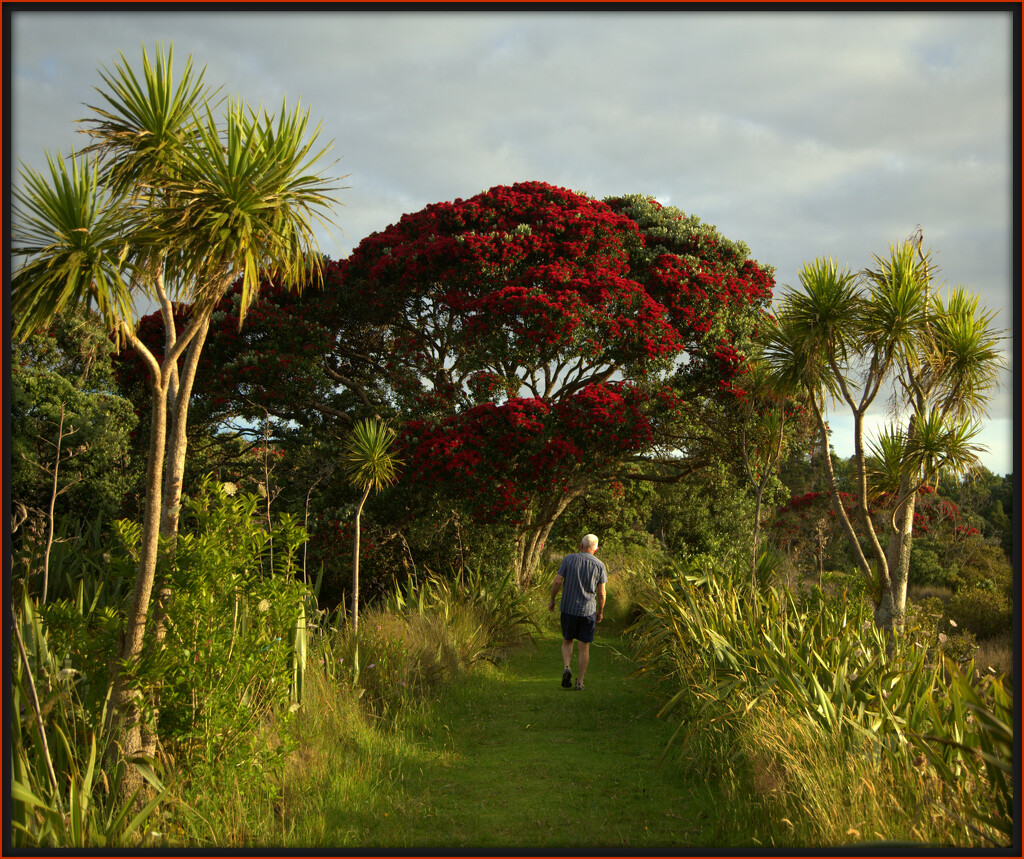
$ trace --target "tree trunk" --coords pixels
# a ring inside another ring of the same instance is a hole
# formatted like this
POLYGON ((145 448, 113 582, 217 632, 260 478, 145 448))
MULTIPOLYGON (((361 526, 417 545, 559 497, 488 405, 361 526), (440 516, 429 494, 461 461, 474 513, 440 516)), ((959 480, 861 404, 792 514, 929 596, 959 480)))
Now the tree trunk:
POLYGON ((846 535, 848 542, 853 553, 857 564, 866 580, 874 586, 875 582, 870 565, 867 560, 855 531, 842 504, 831 456, 827 428, 815 396, 811 396, 810 400, 822 439, 824 460, 828 479, 832 494, 833 507, 846 535))
POLYGON ((60 405, 60 416, 53 470, 52 490, 49 501, 48 518, 48 529, 44 555, 42 595, 41 604, 47 603, 50 556, 55 535, 55 525, 54 518, 56 497, 60 494, 58 490, 58 475, 61 458, 61 450, 64 437, 65 402, 61 400, 60 405))
MULTIPOLYGON (((152 398, 149 448, 146 481, 146 497, 139 557, 131 604, 126 618, 121 647, 119 664, 114 666, 108 724, 117 740, 110 750, 122 760, 146 752, 142 738, 142 717, 141 694, 133 679, 134 669, 141 657, 151 596, 156 574, 159 546, 162 492, 167 420, 166 380, 159 372, 159 368, 151 367, 154 377, 151 387, 152 398)), ((126 801, 143 783, 142 776, 130 765, 125 770, 121 783, 121 800, 126 801)))
POLYGON ((516 539, 515 568, 515 580, 519 589, 525 589, 531 584, 542 554, 544 544, 554 524, 571 502, 584 492, 585 484, 570 486, 566 492, 559 491, 542 500, 535 516, 531 510, 521 527, 516 539))
POLYGON ((169 404, 168 459, 166 473, 164 478, 161 526, 161 535, 173 541, 177 534, 187 449, 187 423, 191 394, 200 357, 209 330, 210 314, 206 312, 191 322, 197 329, 186 350, 184 363, 175 395, 169 404))
POLYGON ((756 586, 758 549, 760 538, 760 531, 761 511, 763 494, 766 483, 763 479, 756 487, 754 519, 754 527, 752 541, 752 586, 756 586))
POLYGON ((863 443, 863 412, 856 412, 854 416, 855 424, 854 429, 855 459, 858 479, 857 510, 866 533, 877 565, 876 576, 877 587, 879 595, 887 591, 891 586, 891 577, 889 565, 873 524, 868 503, 868 491, 866 461, 863 443))
POLYGON ((876 622, 880 627, 899 635, 903 633, 905 625, 906 603, 912 542, 913 521, 916 504, 916 493, 909 492, 909 479, 905 476, 901 482, 900 496, 907 495, 906 499, 896 512, 893 520, 895 528, 891 536, 887 552, 887 558, 890 577, 888 592, 889 597, 886 611, 882 618, 885 623, 878 623, 879 615, 876 610, 876 622))
MULTIPOLYGON (((200 356, 208 331, 210 312, 205 312, 190 323, 197 329, 186 347, 184 365, 179 373, 176 360, 166 361, 162 369, 166 377, 166 407, 165 420, 168 426, 165 453, 165 466, 161 491, 162 495, 160 523, 160 534, 166 541, 169 553, 173 555, 178 529, 184 470, 187 451, 187 426, 189 403, 200 356)), ((156 648, 162 648, 166 634, 166 618, 172 594, 165 575, 155 583, 156 595, 153 611, 153 641, 156 648)), ((150 756, 155 754, 158 737, 155 724, 141 726, 141 743, 143 753, 150 756)), ((165 355, 170 355, 177 341, 173 319, 165 313, 165 355)), ((152 701, 155 721, 159 712, 159 696, 152 701)))
POLYGON ((361 512, 369 494, 371 488, 368 483, 356 511, 353 557, 353 582, 352 601, 353 623, 353 633, 358 634, 359 579, 360 532, 361 512))

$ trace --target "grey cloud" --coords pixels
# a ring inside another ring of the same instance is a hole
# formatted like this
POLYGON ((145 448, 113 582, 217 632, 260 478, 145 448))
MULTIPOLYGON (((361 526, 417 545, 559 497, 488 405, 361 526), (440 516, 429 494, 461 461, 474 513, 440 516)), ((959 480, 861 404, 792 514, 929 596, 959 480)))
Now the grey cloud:
MULTIPOLYGON (((1011 325, 1011 262, 1013 242, 1011 122, 1013 114, 1011 17, 1001 12, 710 12, 344 11, 261 12, 35 11, 24 9, 12 14, 13 155, 40 166, 43 148, 68 150, 76 141, 73 123, 95 97, 99 65, 115 63, 120 49, 135 63, 141 47, 173 42, 179 63, 190 54, 224 92, 276 110, 283 98, 310 106, 313 119, 323 118, 323 138, 335 141, 336 173, 348 174, 335 217, 345 234, 324 239, 323 251, 341 257, 367 235, 432 202, 469 196, 494 185, 534 178, 601 196, 632 192, 653 193, 748 243, 755 258, 776 267, 778 283, 794 283, 802 260, 830 254, 858 269, 921 223, 948 280, 968 284, 1011 325)), ((1004 397, 997 420, 1011 413, 1004 397)))

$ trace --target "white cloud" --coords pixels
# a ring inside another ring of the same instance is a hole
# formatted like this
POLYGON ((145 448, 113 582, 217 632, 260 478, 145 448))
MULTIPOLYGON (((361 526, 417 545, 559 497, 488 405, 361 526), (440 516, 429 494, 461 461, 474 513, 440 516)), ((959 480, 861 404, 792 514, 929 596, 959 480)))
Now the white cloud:
MULTIPOLYGON (((634 192, 653 193, 746 242, 756 258, 775 267, 779 283, 794 283, 802 260, 829 254, 857 269, 921 224, 948 281, 968 284, 1012 326, 1011 261, 1015 238, 1012 204, 1012 19, 1009 12, 963 10, 814 12, 572 11, 256 11, 66 9, 40 12, 23 6, 11 14, 11 141, 14 156, 41 166, 43 150, 81 145, 73 124, 95 100, 99 66, 116 63, 119 50, 136 63, 142 45, 173 44, 179 63, 189 54, 225 92, 275 110, 283 98, 308 105, 335 144, 336 172, 349 174, 336 217, 346 234, 322 247, 329 255, 345 255, 365 236, 432 202, 464 197, 494 185, 535 178, 600 196, 634 192)), ((991 446, 1006 458, 996 471, 1011 471, 1010 449, 999 440, 991 446)), ((1012 420, 1007 398, 1001 398, 992 422, 1012 420)))

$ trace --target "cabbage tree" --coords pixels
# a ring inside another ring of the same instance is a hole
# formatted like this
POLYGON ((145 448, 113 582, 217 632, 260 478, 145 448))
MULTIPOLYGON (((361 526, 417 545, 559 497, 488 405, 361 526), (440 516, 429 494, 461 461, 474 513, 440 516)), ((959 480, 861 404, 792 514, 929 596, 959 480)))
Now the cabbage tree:
MULTIPOLYGON (((48 170, 40 172, 23 165, 20 185, 14 189, 12 306, 15 336, 24 338, 71 305, 94 305, 117 342, 131 346, 147 365, 152 399, 143 530, 132 602, 126 620, 111 714, 120 723, 122 755, 152 754, 157 738, 140 730, 138 691, 129 680, 144 648, 161 533, 174 545, 182 487, 189 399, 214 304, 238 279, 244 284, 237 314, 239 326, 263 279, 271 277, 295 289, 317 280, 319 256, 314 228, 325 221, 334 190, 314 167, 326 150, 315 148, 320 128, 309 129, 308 112, 283 106, 277 116, 229 101, 222 113, 190 59, 175 84, 172 51, 158 50, 152 63, 143 48, 141 76, 123 58, 112 71, 102 70, 101 106, 82 122, 94 143, 67 159, 47 154, 48 170), (135 326, 142 310, 159 305, 165 322, 164 355, 157 357, 137 336, 135 326), (175 330, 173 306, 183 301, 193 308, 182 332, 175 330)), ((161 625, 157 617, 154 636, 159 642, 161 625)))
POLYGON ((998 348, 1002 335, 993 326, 994 313, 978 307, 978 299, 961 286, 951 289, 945 299, 932 283, 933 267, 917 241, 907 241, 890 246, 888 256, 873 256, 873 266, 858 275, 825 258, 803 265, 799 288, 788 287, 780 300, 766 352, 780 373, 799 383, 806 392, 822 436, 835 510, 860 569, 874 589, 876 625, 898 633, 903 631, 915 504, 918 490, 937 481, 941 473, 963 474, 979 467, 977 433, 1005 362, 998 348), (829 402, 845 403, 853 417, 856 515, 868 542, 865 551, 842 504, 828 446, 825 413, 829 402), (890 409, 896 418, 872 441, 865 440, 864 425, 868 410, 883 391, 891 395, 890 409), (881 534, 874 525, 870 511, 879 502, 891 512, 881 534))
POLYGON ((396 436, 395 431, 379 420, 363 420, 355 425, 345 446, 344 465, 347 478, 352 485, 361 488, 363 492, 356 511, 354 532, 352 609, 353 617, 353 632, 358 632, 359 581, 360 529, 361 512, 371 491, 377 491, 396 482, 396 467, 402 463, 392 456, 392 446, 396 436))

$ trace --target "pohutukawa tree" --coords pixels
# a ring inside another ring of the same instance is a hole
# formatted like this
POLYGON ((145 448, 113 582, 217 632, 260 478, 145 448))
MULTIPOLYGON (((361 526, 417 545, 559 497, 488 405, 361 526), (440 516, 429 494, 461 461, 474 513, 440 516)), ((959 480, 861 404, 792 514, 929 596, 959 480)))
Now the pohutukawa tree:
MULTIPOLYGON (((140 696, 131 679, 146 640, 161 535, 174 546, 186 454, 188 410, 200 357, 216 304, 235 280, 241 281, 238 324, 257 294, 261 281, 272 276, 282 285, 298 287, 318 277, 319 263, 314 232, 332 202, 330 184, 313 168, 325 150, 314 148, 320 130, 308 128, 308 111, 282 109, 276 117, 232 101, 216 115, 202 73, 194 73, 190 59, 175 84, 171 52, 158 51, 153 65, 143 50, 141 77, 125 61, 101 75, 106 89, 97 90, 104 103, 82 122, 94 143, 84 152, 66 162, 49 156, 49 176, 25 167, 21 186, 15 190, 14 251, 21 258, 11 284, 16 337, 28 335, 70 304, 95 305, 118 342, 130 345, 146 365, 151 411, 143 534, 133 600, 127 617, 111 712, 120 732, 120 752, 127 757, 154 751, 157 735, 141 720, 140 696), (160 357, 139 338, 135 325, 143 302, 160 307, 163 342, 160 357), (175 305, 181 302, 189 309, 182 330, 174 324, 175 305)), ((158 647, 163 635, 159 610, 148 633, 158 647)))
POLYGON ((925 485, 934 485, 941 473, 961 474, 980 466, 974 438, 1005 363, 999 351, 1000 334, 992 326, 994 314, 978 307, 978 299, 961 287, 952 288, 944 299, 932 281, 933 267, 917 242, 909 241, 891 246, 888 257, 874 257, 874 267, 858 276, 831 260, 817 259, 800 270, 800 288, 786 288, 766 348, 775 367, 805 389, 828 452, 825 407, 830 400, 846 404, 854 420, 855 516, 866 538, 867 550, 862 547, 853 520, 842 505, 830 456, 825 459, 833 491, 834 510, 862 572, 873 588, 876 600, 875 619, 879 627, 898 633, 903 631, 915 508, 918 493, 925 485), (868 445, 863 435, 867 411, 889 385, 898 417, 868 445), (889 498, 890 514, 880 530, 871 519, 875 499, 884 494, 889 498))
POLYGON ((599 201, 542 182, 494 188, 469 200, 432 205, 365 239, 347 260, 324 265, 324 291, 290 297, 268 283, 242 332, 233 325, 237 299, 227 295, 215 312, 210 348, 217 358, 207 400, 221 414, 260 414, 263 408, 285 421, 337 429, 364 415, 392 414, 400 424, 399 451, 407 465, 402 486, 435 488, 479 523, 514 523, 518 534, 514 554, 520 584, 528 583, 554 521, 596 480, 671 479, 734 452, 723 440, 740 389, 734 384, 773 288, 772 271, 750 260, 746 246, 723 238, 713 227, 640 195, 599 201))
POLYGON ((529 583, 543 544, 559 514, 594 481, 625 475, 665 477, 665 469, 691 453, 681 428, 684 407, 729 393, 747 341, 771 295, 772 272, 749 259, 746 247, 721 237, 713 227, 640 195, 600 201, 541 182, 495 187, 470 199, 432 205, 363 240, 340 268, 346 304, 359 322, 382 335, 361 359, 388 380, 393 406, 409 418, 400 432, 401 455, 409 467, 404 481, 426 481, 465 501, 479 521, 512 521, 518 525, 515 560, 519 583, 529 583))

